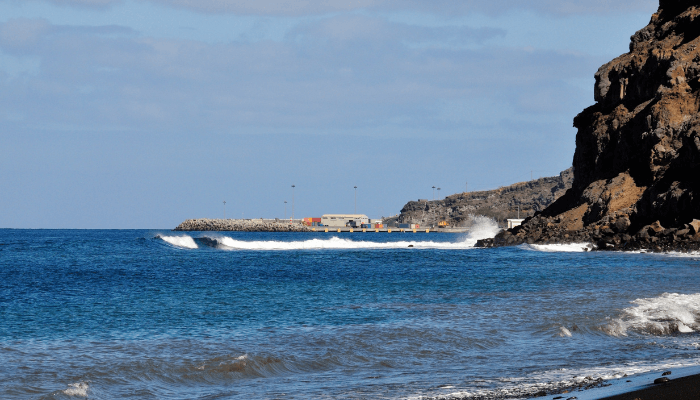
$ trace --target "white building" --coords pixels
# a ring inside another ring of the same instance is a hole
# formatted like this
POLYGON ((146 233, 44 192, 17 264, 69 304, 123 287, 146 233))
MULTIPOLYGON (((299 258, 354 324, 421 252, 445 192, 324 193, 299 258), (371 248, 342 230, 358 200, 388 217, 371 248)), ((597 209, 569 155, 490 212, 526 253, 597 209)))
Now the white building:
POLYGON ((345 227, 352 222, 351 226, 352 225, 359 227, 362 224, 369 224, 369 217, 365 215, 361 214, 326 214, 322 216, 321 221, 322 225, 332 227, 345 227))
POLYGON ((507 222, 508 226, 506 227, 509 229, 513 228, 517 226, 520 226, 524 220, 525 219, 508 219, 507 222))

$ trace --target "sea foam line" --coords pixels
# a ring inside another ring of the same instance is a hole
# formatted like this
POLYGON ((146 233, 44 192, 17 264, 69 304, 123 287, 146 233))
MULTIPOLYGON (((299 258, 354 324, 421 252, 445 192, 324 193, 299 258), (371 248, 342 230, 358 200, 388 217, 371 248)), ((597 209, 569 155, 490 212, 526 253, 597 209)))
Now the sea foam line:
POLYGON ((588 243, 568 243, 566 244, 526 244, 519 246, 522 248, 527 250, 545 252, 584 252, 589 251, 593 249, 592 245, 588 243))
POLYGON ((225 249, 236 250, 309 250, 336 249, 388 249, 407 248, 411 247, 417 249, 465 249, 472 248, 476 241, 452 242, 412 241, 385 242, 357 241, 335 237, 327 239, 312 239, 304 241, 287 242, 279 241, 247 241, 237 240, 223 236, 225 237, 212 238, 225 249))
POLYGON ((500 230, 496 222, 487 218, 480 218, 472 227, 463 240, 458 242, 412 241, 382 242, 366 241, 356 241, 335 236, 327 239, 313 239, 302 241, 287 242, 279 241, 251 241, 237 240, 226 236, 209 238, 225 249, 234 250, 307 250, 332 249, 396 249, 401 248, 428 249, 472 249, 479 239, 494 237, 500 230))

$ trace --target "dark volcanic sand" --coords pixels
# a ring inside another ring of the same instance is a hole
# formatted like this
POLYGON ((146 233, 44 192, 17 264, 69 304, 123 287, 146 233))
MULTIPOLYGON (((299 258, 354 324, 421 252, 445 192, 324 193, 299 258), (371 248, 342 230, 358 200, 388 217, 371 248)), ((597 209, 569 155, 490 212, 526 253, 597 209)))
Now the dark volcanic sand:
POLYGON ((666 383, 660 384, 653 384, 643 389, 632 392, 604 398, 606 400, 673 400, 700 399, 700 375, 693 375, 689 376, 673 379, 666 383))

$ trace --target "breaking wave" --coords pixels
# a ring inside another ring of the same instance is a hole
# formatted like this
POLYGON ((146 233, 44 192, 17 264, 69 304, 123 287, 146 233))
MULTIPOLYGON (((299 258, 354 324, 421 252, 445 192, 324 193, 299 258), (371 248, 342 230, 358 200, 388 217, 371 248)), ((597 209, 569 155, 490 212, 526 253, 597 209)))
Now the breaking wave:
POLYGON ((276 241, 246 241, 236 240, 229 237, 214 238, 222 248, 240 250, 307 250, 330 249, 384 249, 407 248, 411 247, 418 249, 463 249, 473 247, 465 242, 449 242, 415 241, 382 242, 360 241, 356 241, 334 237, 327 239, 314 239, 303 241, 290 242, 276 241))
POLYGON ((174 246, 189 249, 198 249, 197 243, 210 247, 226 250, 259 250, 264 251, 297 250, 358 249, 394 249, 403 248, 426 249, 466 249, 473 248, 477 241, 481 239, 494 237, 500 230, 496 222, 490 218, 482 217, 477 217, 474 224, 461 241, 453 242, 425 241, 411 241, 413 240, 388 242, 352 240, 335 236, 325 239, 316 238, 302 241, 253 241, 239 240, 226 236, 205 236, 194 238, 187 236, 165 236, 159 235, 155 237, 174 246))
POLYGON ((69 396, 82 397, 88 397, 89 385, 83 381, 78 383, 70 384, 68 388, 63 391, 63 393, 69 396))
POLYGON ((282 241, 250 241, 238 240, 225 236, 200 238, 207 243, 216 247, 231 250, 309 250, 332 249, 392 249, 403 248, 426 249, 464 249, 473 248, 478 240, 495 236, 499 230, 497 223, 490 218, 479 218, 462 241, 454 242, 414 241, 381 242, 369 241, 359 241, 341 238, 335 236, 327 239, 314 239, 290 242, 282 241))
POLYGON ((196 243, 192 237, 188 236, 161 236, 159 235, 155 237, 164 241, 174 246, 182 248, 191 249, 197 249, 198 247, 196 243))
POLYGON ((680 333, 700 332, 700 293, 692 294, 665 293, 659 297, 638 299, 631 302, 636 306, 624 309, 620 317, 612 320, 601 329, 612 336, 626 336, 629 331, 654 335, 666 335, 680 333))

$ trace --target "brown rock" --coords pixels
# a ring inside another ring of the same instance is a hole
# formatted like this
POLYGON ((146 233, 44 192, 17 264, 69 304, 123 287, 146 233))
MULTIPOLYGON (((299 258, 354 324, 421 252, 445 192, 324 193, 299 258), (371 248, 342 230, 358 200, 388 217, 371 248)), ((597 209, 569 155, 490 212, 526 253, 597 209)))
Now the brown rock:
POLYGON ((692 234, 696 234, 700 233, 700 220, 694 219, 693 220, 693 221, 688 224, 690 226, 691 232, 692 234))
POLYGON ((675 234, 676 236, 683 237, 687 236, 690 232, 690 230, 688 229, 682 229, 675 232, 675 234))
POLYGON ((624 216, 618 218, 615 223, 614 225, 617 231, 620 232, 626 232, 629 227, 631 226, 631 222, 628 216, 626 215, 622 215, 624 216))
POLYGON ((649 225, 648 231, 649 235, 654 236, 658 235, 663 233, 665 229, 660 223, 661 222, 657 221, 649 225))

